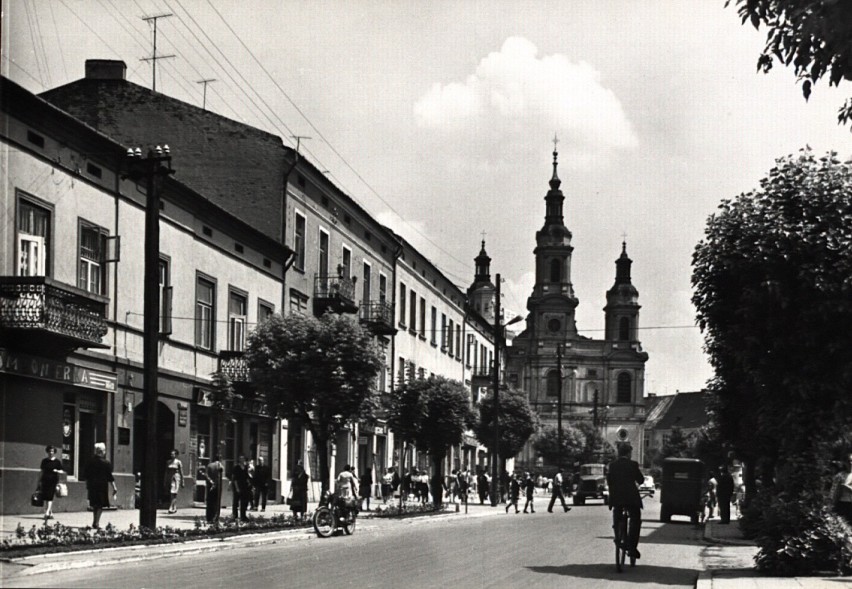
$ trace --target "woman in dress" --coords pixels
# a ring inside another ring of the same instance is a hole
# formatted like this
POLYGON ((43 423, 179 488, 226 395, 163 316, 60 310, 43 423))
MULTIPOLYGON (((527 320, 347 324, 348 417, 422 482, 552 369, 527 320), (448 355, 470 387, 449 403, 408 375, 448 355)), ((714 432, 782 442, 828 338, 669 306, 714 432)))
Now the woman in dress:
POLYGON ((56 488, 59 481, 59 474, 64 473, 62 463, 56 456, 56 447, 49 445, 44 449, 48 456, 41 461, 40 470, 39 492, 44 502, 44 519, 53 519, 52 506, 55 495, 56 488))
POLYGON ((166 486, 168 487, 171 501, 168 513, 175 513, 177 509, 176 505, 179 489, 184 487, 184 478, 182 470, 182 462, 177 458, 178 454, 177 450, 172 450, 166 465, 165 478, 166 486))
POLYGON ((291 492, 290 505, 295 519, 303 519, 307 508, 307 492, 309 477, 304 468, 301 459, 295 467, 291 484, 291 492))
POLYGON ((105 457, 106 449, 104 442, 97 442, 94 448, 94 455, 85 467, 85 473, 89 504, 93 511, 93 528, 98 530, 102 510, 110 505, 107 484, 111 484, 114 498, 118 492, 113 476, 112 465, 105 457))

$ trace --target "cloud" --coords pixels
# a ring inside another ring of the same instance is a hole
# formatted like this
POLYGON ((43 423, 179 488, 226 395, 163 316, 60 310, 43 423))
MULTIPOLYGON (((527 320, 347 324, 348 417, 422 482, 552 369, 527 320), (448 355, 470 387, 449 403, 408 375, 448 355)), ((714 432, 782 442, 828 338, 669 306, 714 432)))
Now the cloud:
POLYGON ((504 42, 499 52, 492 52, 481 60, 475 71, 462 82, 436 83, 413 105, 416 124, 424 129, 461 135, 475 135, 478 139, 509 140, 524 136, 528 137, 557 131, 564 143, 560 150, 627 148, 637 145, 637 138, 619 100, 612 91, 603 86, 600 73, 591 65, 585 62, 573 63, 565 55, 557 54, 539 57, 537 46, 522 37, 511 37, 504 42))

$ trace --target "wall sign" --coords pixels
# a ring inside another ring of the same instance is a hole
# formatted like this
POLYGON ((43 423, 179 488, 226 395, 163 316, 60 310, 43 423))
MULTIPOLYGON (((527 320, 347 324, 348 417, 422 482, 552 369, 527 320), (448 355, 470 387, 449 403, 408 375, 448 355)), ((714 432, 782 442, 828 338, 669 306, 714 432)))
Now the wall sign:
POLYGON ((116 392, 117 377, 114 373, 86 368, 55 360, 24 354, 12 353, 4 349, 0 349, 0 372, 20 375, 38 379, 111 392, 116 392))

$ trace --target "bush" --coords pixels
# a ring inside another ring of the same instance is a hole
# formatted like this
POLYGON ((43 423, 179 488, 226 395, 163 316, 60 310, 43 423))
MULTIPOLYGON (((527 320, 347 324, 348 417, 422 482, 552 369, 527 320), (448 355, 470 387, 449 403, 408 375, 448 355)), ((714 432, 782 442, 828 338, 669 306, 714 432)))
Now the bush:
POLYGON ((446 513, 446 506, 444 505, 437 507, 432 503, 420 504, 422 503, 405 503, 400 506, 399 504, 381 504, 375 507, 372 513, 374 518, 399 517, 424 514, 439 514, 446 513))
POLYGON ((745 510, 741 526, 747 537, 754 538, 759 548, 755 560, 758 570, 765 573, 787 576, 827 573, 845 575, 852 574, 852 528, 829 507, 814 500, 814 496, 803 493, 795 498, 782 493, 774 498, 769 490, 763 490, 745 510))

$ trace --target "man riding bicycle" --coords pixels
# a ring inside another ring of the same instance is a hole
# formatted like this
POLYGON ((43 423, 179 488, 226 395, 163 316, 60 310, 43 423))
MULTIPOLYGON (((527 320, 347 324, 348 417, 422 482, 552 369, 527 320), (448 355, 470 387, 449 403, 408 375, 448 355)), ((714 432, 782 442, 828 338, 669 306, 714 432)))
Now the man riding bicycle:
POLYGON ((610 463, 606 477, 609 489, 609 506, 613 513, 613 528, 617 528, 619 518, 623 508, 627 511, 629 518, 629 526, 627 534, 627 554, 633 558, 640 558, 638 546, 641 524, 641 510, 643 506, 637 485, 642 484, 644 477, 637 462, 630 459, 632 446, 627 442, 618 444, 618 458, 610 463))

